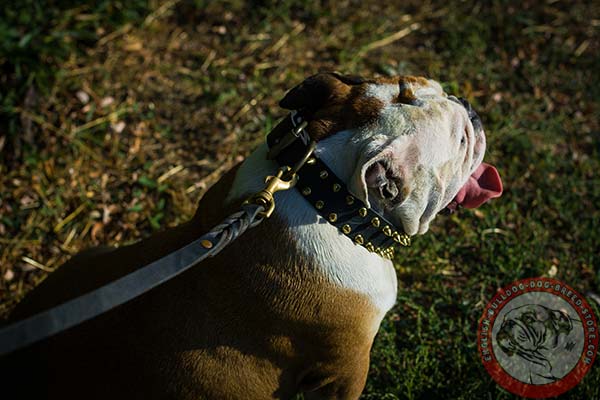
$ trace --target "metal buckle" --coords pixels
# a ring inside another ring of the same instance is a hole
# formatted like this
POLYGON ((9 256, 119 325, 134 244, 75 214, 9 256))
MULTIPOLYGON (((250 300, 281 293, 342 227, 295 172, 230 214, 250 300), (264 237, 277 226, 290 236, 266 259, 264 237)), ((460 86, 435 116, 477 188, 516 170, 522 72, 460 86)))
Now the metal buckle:
POLYGON ((274 197, 275 192, 287 190, 295 186, 298 180, 298 176, 297 173, 310 158, 316 147, 316 141, 311 141, 304 156, 291 168, 288 166, 284 166, 280 168, 275 176, 267 176, 265 182, 267 185, 264 189, 252 196, 243 203, 246 204, 250 203, 259 205, 264 207, 264 211, 260 213, 261 216, 266 218, 270 217, 274 210, 275 206, 274 197))
POLYGON ((265 180, 266 186, 263 190, 255 194, 245 201, 244 204, 256 204, 264 207, 264 211, 259 214, 261 217, 266 218, 270 217, 274 210, 275 206, 274 197, 274 193, 292 188, 297 182, 298 178, 297 174, 291 173, 291 168, 287 166, 280 168, 275 176, 267 176, 265 180))
POLYGON ((304 130, 308 124, 307 121, 301 121, 297 126, 293 114, 290 117, 294 127, 280 138, 278 142, 276 143, 269 149, 267 157, 269 159, 275 159, 283 149, 287 147, 293 143, 296 139, 301 139, 304 144, 309 144, 310 138, 304 130))

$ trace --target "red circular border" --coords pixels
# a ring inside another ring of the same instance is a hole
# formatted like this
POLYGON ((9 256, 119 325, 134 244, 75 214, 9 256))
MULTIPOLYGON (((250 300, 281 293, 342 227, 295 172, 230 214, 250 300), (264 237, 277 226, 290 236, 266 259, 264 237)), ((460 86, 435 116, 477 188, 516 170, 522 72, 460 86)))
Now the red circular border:
POLYGON ((545 398, 557 396, 569 390, 578 384, 591 368, 597 355, 599 336, 598 327, 594 312, 584 297, 568 285, 556 279, 540 277, 518 280, 500 289, 494 297, 486 306, 478 325, 478 348, 480 357, 485 368, 495 381, 501 386, 512 393, 526 398, 545 398), (555 382, 542 385, 526 384, 514 378, 505 371, 496 359, 493 349, 491 337, 494 323, 500 311, 508 302, 503 300, 492 317, 487 317, 492 304, 502 296, 507 291, 522 283, 525 287, 520 294, 510 295, 514 298, 529 292, 548 292, 559 296, 570 304, 584 322, 583 314, 579 311, 581 307, 586 308, 591 316, 595 330, 595 338, 590 339, 588 330, 584 324, 584 332, 585 342, 581 357, 575 367, 563 378, 555 382), (582 305, 578 307, 565 295, 554 290, 555 285, 559 285, 577 295, 578 299, 582 300, 582 305), (490 360, 485 362, 481 344, 484 336, 487 340, 490 360), (591 343, 594 347, 590 364, 585 364, 583 360, 587 349, 591 343), (530 281, 550 282, 549 288, 530 287, 530 281), (485 318, 490 321, 488 330, 484 335, 482 331, 482 325, 485 318))

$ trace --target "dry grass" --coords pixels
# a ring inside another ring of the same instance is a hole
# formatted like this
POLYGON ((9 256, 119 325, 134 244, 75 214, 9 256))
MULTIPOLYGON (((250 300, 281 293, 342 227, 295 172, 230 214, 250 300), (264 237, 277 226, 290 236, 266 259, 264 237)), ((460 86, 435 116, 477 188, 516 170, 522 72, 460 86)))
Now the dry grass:
MULTIPOLYGON (((193 213, 196 201, 207 187, 230 165, 244 156, 260 142, 275 120, 283 115, 276 102, 290 86, 320 69, 338 69, 341 56, 353 65, 359 63, 357 56, 375 48, 367 39, 380 36, 397 27, 414 28, 417 16, 399 15, 399 23, 388 22, 364 38, 355 36, 355 23, 373 7, 353 13, 322 9, 336 17, 312 19, 310 14, 296 18, 275 15, 261 23, 260 11, 251 11, 242 5, 215 5, 187 14, 189 4, 168 0, 136 27, 129 24, 106 35, 83 56, 74 56, 63 66, 50 96, 29 101, 38 107, 15 109, 37 138, 37 149, 28 153, 23 163, 3 166, 1 172, 0 266, 3 278, 0 314, 4 313, 48 272, 82 249, 99 244, 127 244, 155 230, 181 223, 193 213), (341 27, 333 21, 350 17, 341 27), (258 23, 248 24, 247 17, 258 23), (344 54, 354 48, 354 54, 344 54)), ((352 70, 370 73, 369 68, 363 66, 352 70)))
MULTIPOLYGON (((191 1, 163 1, 144 22, 109 32, 83 56, 73 56, 63 65, 49 96, 32 95, 17 111, 37 145, 19 162, 0 166, 0 314, 6 315, 13 304, 53 269, 82 248, 102 244, 125 244, 188 219, 203 191, 231 165, 255 147, 283 113, 276 105, 286 89, 319 70, 332 69, 363 75, 418 74, 441 80, 448 91, 467 97, 482 116, 488 135, 488 160, 498 166, 507 188, 504 197, 474 212, 438 218, 431 231, 396 259, 400 283, 399 303, 384 320, 374 348, 365 398, 381 399, 454 398, 513 398, 491 381, 478 360, 474 332, 484 304, 499 287, 519 278, 552 274, 584 293, 600 292, 599 229, 600 110, 599 49, 600 10, 597 4, 523 1, 518 3, 496 0, 485 3, 408 1, 399 6, 388 2, 353 1, 306 3, 293 1, 213 2, 203 8, 191 1)), ((566 399, 600 398, 600 373, 596 367, 566 399)))

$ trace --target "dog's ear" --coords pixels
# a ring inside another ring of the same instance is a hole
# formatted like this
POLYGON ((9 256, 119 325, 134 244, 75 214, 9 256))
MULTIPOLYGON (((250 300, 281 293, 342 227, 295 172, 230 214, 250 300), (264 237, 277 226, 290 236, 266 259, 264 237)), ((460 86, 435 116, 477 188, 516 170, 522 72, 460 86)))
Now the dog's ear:
POLYGON ((553 326, 557 332, 561 332, 568 333, 572 330, 573 326, 571 319, 567 313, 563 311, 559 310, 551 310, 551 318, 553 326))
POLYGON ((297 110, 308 122, 307 130, 311 138, 318 141, 342 130, 355 127, 372 118, 381 107, 377 100, 370 98, 363 99, 359 90, 352 90, 367 82, 359 77, 343 75, 336 72, 322 72, 308 78, 300 84, 289 91, 279 103, 281 107, 291 110, 297 110))
POLYGON ((348 95, 353 85, 357 85, 363 83, 363 79, 359 77, 342 75, 336 72, 321 72, 306 79, 301 83, 290 90, 278 104, 283 108, 293 110, 302 110, 311 113, 331 102, 342 102, 348 95))

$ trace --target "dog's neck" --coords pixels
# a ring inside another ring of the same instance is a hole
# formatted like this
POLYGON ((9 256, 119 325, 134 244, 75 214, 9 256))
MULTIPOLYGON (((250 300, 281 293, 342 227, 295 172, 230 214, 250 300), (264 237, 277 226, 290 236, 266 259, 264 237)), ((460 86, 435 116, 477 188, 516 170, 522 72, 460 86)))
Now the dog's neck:
MULTIPOLYGON (((395 271, 391 262, 356 245, 320 216, 296 189, 277 193, 275 214, 284 221, 292 237, 296 239, 296 245, 300 254, 310 263, 316 274, 320 274, 334 284, 366 295, 381 312, 381 316, 391 308, 395 302, 397 293, 397 280, 395 271)), ((275 161, 267 160, 267 145, 263 144, 249 156, 239 169, 226 202, 239 200, 264 188, 264 176, 274 175, 279 167, 275 161)), ((347 182, 351 177, 358 154, 351 154, 356 149, 348 143, 350 133, 341 132, 318 143, 315 154, 331 168, 339 178, 347 182)))

